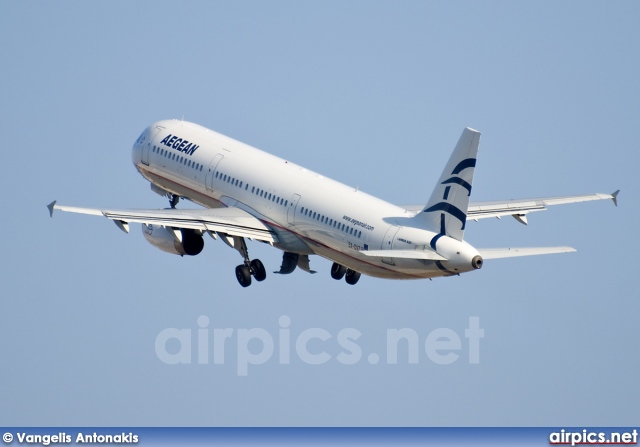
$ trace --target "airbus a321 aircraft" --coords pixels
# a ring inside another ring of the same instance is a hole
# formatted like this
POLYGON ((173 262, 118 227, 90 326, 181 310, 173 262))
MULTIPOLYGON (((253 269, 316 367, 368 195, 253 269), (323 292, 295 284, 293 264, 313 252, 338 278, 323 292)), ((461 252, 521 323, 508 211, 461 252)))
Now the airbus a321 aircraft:
POLYGON ((55 201, 48 205, 51 216, 54 210, 103 216, 114 221, 118 228, 128 233, 130 222, 141 223, 144 236, 152 245, 168 253, 195 256, 203 250, 205 234, 222 241, 239 252, 245 262, 235 268, 236 279, 244 288, 267 277, 261 260, 250 258, 245 239, 253 239, 270 244, 284 252, 279 274, 289 274, 298 268, 311 273, 309 255, 319 255, 332 261, 331 277, 355 285, 362 274, 389 279, 415 279, 457 275, 482 268, 484 260, 490 259, 576 251, 570 247, 476 249, 463 239, 467 221, 511 215, 525 225, 527 213, 544 210, 550 205, 605 199, 612 199, 617 206, 617 193, 480 203, 469 203, 480 136, 478 131, 468 128, 464 130, 426 205, 412 206, 397 206, 193 123, 176 120, 167 120, 154 123, 144 130, 133 146, 132 161, 139 173, 150 182, 151 190, 170 199, 170 209, 123 210, 83 208, 59 205, 55 201), (176 209, 181 198, 197 203, 206 209, 176 209))

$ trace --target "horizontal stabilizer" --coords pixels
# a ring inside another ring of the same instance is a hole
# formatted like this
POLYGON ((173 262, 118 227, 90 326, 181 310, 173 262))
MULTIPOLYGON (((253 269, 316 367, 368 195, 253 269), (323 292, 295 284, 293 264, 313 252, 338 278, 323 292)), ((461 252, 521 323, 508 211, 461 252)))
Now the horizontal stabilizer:
MULTIPOLYGON (((468 207, 467 216, 468 219, 476 220, 487 218, 499 218, 503 216, 514 216, 518 220, 517 216, 522 217, 530 212, 543 211, 547 210, 548 206, 560 205, 574 203, 610 199, 617 205, 619 190, 611 194, 605 194, 601 193, 572 196, 553 197, 513 200, 509 200, 486 202, 470 202, 468 207)), ((401 205, 409 212, 418 214, 424 208, 424 204, 413 204, 411 205, 401 205)))
POLYGON ((575 252, 576 249, 566 246, 561 246, 557 247, 538 247, 516 248, 500 248, 478 249, 478 251, 484 260, 525 256, 562 253, 575 252))
POLYGON ((445 261, 448 259, 435 252, 426 250, 362 250, 360 253, 368 256, 375 257, 393 258, 416 259, 426 260, 445 261))

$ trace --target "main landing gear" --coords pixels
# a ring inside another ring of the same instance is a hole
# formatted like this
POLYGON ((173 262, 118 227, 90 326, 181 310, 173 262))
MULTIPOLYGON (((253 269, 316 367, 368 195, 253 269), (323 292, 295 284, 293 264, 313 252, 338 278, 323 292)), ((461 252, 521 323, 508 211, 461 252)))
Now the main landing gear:
POLYGON ((235 270, 237 280, 242 287, 248 287, 252 283, 251 276, 253 276, 258 281, 263 281, 266 277, 266 271, 262 262, 258 259, 254 259, 248 263, 242 264, 237 266, 235 270))
POLYGON ((251 276, 253 276, 256 280, 260 282, 266 279, 266 271, 262 262, 258 259, 250 260, 244 238, 235 237, 233 242, 237 242, 238 246, 234 247, 240 252, 244 259, 244 264, 238 265, 235 270, 236 277, 239 283, 243 287, 248 287, 252 281, 251 276))
POLYGON ((347 284, 351 285, 355 285, 360 279, 361 273, 355 271, 347 268, 346 267, 334 262, 331 268, 331 276, 333 279, 340 280, 344 277, 347 284))

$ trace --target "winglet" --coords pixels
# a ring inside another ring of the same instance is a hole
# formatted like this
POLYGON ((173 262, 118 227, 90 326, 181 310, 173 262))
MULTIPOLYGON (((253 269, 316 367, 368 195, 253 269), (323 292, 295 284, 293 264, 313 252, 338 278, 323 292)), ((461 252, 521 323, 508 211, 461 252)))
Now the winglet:
POLYGON ((50 217, 52 217, 56 202, 57 202, 55 199, 54 201, 47 205, 48 210, 49 208, 50 217))
POLYGON ((618 190, 613 193, 611 198, 616 207, 617 205, 617 197, 620 191, 621 190, 618 190))

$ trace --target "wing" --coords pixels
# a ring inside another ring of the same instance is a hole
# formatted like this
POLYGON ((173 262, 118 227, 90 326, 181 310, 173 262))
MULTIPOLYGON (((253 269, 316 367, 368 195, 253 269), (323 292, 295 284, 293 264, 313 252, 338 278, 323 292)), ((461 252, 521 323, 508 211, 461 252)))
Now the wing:
POLYGON ((574 248, 565 246, 560 246, 558 247, 545 247, 523 248, 500 248, 478 249, 478 251, 484 260, 514 257, 550 254, 573 252, 577 251, 574 248))
POLYGON ((55 201, 48 205, 51 216, 54 210, 67 212, 103 216, 114 221, 118 227, 128 233, 128 224, 132 222, 147 224, 156 224, 176 228, 194 229, 203 231, 218 232, 233 236, 245 237, 272 243, 279 242, 273 230, 258 219, 245 211, 235 207, 211 209, 163 209, 141 210, 115 210, 84 208, 59 205, 55 201))
MULTIPOLYGON (((467 219, 471 219, 475 220, 492 217, 512 216, 522 223, 527 224, 526 214, 536 211, 542 211, 546 210, 548 206, 589 201, 611 199, 617 207, 617 198, 619 190, 611 194, 605 194, 599 193, 586 195, 557 197, 517 200, 485 202, 473 202, 469 204, 467 215, 467 219)), ((420 212, 424 207, 424 205, 410 205, 403 207, 412 212, 420 212)))

